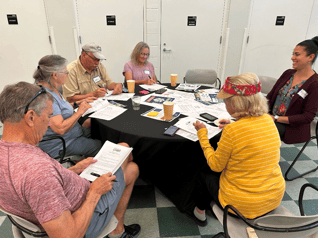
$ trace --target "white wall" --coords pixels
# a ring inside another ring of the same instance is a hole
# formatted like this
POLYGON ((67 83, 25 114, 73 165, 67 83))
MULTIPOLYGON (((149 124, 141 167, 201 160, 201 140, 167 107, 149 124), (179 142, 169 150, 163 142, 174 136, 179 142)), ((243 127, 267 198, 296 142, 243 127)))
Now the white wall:
POLYGON ((55 54, 58 54, 65 58, 70 62, 71 62, 77 58, 74 41, 73 29, 75 25, 73 10, 73 4, 71 0, 44 0, 45 2, 48 19, 50 29, 53 29, 54 35, 53 39, 53 43, 55 43, 56 52, 52 52, 55 54))
POLYGON ((247 29, 250 9, 251 0, 239 0, 241 1, 232 0, 230 4, 230 9, 228 23, 228 27, 230 30, 229 40, 226 58, 225 74, 225 78, 229 76, 233 76, 238 74, 243 40, 245 41, 247 39, 243 39, 245 27, 247 29))
MULTIPOLYGON (((72 0, 43 0, 46 4, 46 11, 48 16, 49 26, 53 26, 57 53, 71 61, 76 59, 76 54, 74 41, 73 37, 74 17, 72 6, 72 0)), ((230 11, 228 21, 228 27, 230 30, 229 42, 226 56, 225 77, 238 74, 242 43, 243 42, 244 28, 247 28, 249 15, 251 0, 232 0, 230 4, 230 11)), ((154 64, 156 74, 160 79, 160 27, 161 5, 161 0, 144 0, 146 8, 144 13, 145 23, 145 27, 144 40, 151 46, 151 52, 150 61, 154 64)), ((4 38, 0 36, 0 43, 8 49, 12 48, 16 52, 13 58, 6 58, 3 51, 0 52, 0 67, 3 77, 10 80, 0 83, 4 85, 17 81, 11 78, 12 74, 6 70, 3 70, 2 66, 5 61, 13 65, 17 64, 21 65, 23 61, 29 60, 29 56, 16 49, 21 48, 28 49, 28 44, 23 37, 10 41, 3 42, 4 38)), ((309 38, 318 34, 315 29, 318 24, 318 0, 315 0, 313 12, 311 14, 311 21, 307 36, 309 38)), ((3 18, 12 10, 3 4, 0 11, 3 18)), ((33 35, 39 45, 45 44, 41 37, 33 35)), ((7 32, 7 26, 0 25, 1 32, 7 32)), ((32 80, 32 73, 28 73, 23 77, 32 80)), ((49 52, 35 52, 42 56, 49 52)), ((317 62, 314 69, 318 72, 318 64, 317 62)), ((24 9, 25 14, 29 14, 27 9, 24 9)), ((23 9, 18 10, 23 12, 23 9)), ((22 79, 22 76, 18 79, 22 79)))
POLYGON ((149 61, 154 65, 156 77, 160 80, 160 55, 161 51, 160 42, 160 27, 161 5, 161 0, 146 0, 146 12, 145 17, 146 23, 144 40, 149 46, 151 50, 150 55, 149 61))

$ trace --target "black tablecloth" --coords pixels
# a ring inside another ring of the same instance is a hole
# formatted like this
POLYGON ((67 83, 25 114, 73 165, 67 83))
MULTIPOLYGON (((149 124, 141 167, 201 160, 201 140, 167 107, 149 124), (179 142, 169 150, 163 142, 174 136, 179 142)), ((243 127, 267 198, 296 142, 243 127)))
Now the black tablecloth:
MULTIPOLYGON (((145 105, 140 105, 140 110, 136 111, 132 109, 131 100, 126 101, 118 101, 119 103, 127 105, 127 111, 110 121, 92 118, 91 120, 92 130, 92 137, 97 138, 104 142, 108 140, 115 143, 126 142, 129 146, 133 147, 133 152, 134 161, 138 164, 140 171, 140 177, 149 180, 165 194, 176 206, 182 212, 191 208, 195 205, 190 197, 195 185, 194 179, 197 173, 206 163, 202 150, 198 141, 194 142, 177 135, 173 137, 167 136, 162 134, 166 128, 176 123, 177 119, 171 122, 163 122, 141 116, 139 115, 153 108, 145 105)), ((136 94, 143 89, 136 85, 136 94)), ((184 117, 180 114, 180 118, 184 117)))

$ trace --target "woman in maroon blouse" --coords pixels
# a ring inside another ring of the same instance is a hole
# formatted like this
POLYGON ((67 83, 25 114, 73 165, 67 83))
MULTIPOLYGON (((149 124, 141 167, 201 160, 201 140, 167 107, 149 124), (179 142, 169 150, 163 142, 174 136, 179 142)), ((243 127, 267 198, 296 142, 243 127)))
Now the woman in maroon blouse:
POLYGON ((317 57, 318 45, 318 35, 312 39, 300 42, 294 49, 293 54, 291 59, 293 63, 293 69, 286 70, 277 81, 273 88, 267 96, 270 112, 269 112, 275 122, 281 138, 281 140, 288 144, 300 143, 308 141, 310 138, 310 125, 318 110, 318 74, 311 68, 317 57))

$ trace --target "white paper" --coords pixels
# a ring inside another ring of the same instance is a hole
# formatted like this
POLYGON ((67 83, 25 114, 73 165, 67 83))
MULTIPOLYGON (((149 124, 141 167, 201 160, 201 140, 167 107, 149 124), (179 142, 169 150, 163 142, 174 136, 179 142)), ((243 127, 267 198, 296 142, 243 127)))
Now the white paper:
POLYGON ((202 85, 198 84, 194 84, 180 83, 176 89, 177 90, 193 90, 193 91, 197 89, 202 85))
POLYGON ((154 91, 158 90, 162 88, 166 88, 168 86, 166 86, 159 84, 145 85, 147 84, 141 84, 140 87, 144 88, 146 90, 150 91, 154 91))
POLYGON ((99 99, 95 100, 91 103, 89 103, 92 107, 87 110, 82 116, 83 117, 88 114, 92 112, 94 112, 106 107, 110 104, 109 103, 106 99, 102 98, 97 98, 99 99))
POLYGON ((222 129, 220 129, 217 127, 211 126, 196 118, 188 117, 187 117, 179 120, 175 125, 176 126, 186 131, 196 135, 197 133, 197 132, 193 124, 194 123, 197 121, 203 122, 203 123, 206 127, 208 131, 208 137, 209 139, 218 134, 222 129))
POLYGON ((83 171, 80 175, 81 177, 86 179, 90 181, 93 181, 99 177, 91 174, 92 173, 99 175, 102 175, 107 173, 110 172, 113 174, 115 173, 125 160, 132 150, 134 148, 129 148, 121 145, 115 144, 109 141, 106 141, 103 146, 95 157, 95 159, 98 159, 96 163, 92 164, 83 171))
POLYGON ((128 109, 126 109, 116 106, 108 104, 110 105, 106 107, 101 110, 98 111, 90 115, 89 117, 101 119, 106 120, 111 120, 116 117, 125 112, 128 109))
POLYGON ((197 134, 194 134, 186 131, 182 129, 179 129, 176 134, 192 141, 195 142, 199 139, 198 138, 197 134))
POLYGON ((127 101, 134 96, 134 93, 122 93, 118 95, 110 95, 106 97, 108 101, 109 100, 116 100, 123 101, 127 101))

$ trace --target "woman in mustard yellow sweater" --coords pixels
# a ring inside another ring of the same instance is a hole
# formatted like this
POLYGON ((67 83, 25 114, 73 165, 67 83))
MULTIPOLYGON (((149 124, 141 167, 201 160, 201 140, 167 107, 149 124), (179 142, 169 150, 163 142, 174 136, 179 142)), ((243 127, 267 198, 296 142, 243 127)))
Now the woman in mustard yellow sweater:
MULTIPOLYGON (((229 204, 234 206, 247 218, 252 219, 263 215, 278 207, 283 197, 285 189, 285 182, 279 165, 280 155, 280 147, 281 143, 277 129, 270 115, 267 114, 268 110, 267 101, 260 92, 261 86, 259 79, 254 73, 245 73, 240 75, 228 78, 217 96, 219 98, 224 99, 227 110, 232 117, 236 119, 236 122, 224 126, 221 138, 216 151, 212 147, 207 136, 207 130, 203 123, 198 122, 194 123, 205 158, 210 169, 206 171, 202 171, 198 177, 196 190, 194 192, 196 206, 192 214, 188 214, 199 225, 203 226, 207 224, 205 213, 212 199, 222 208, 229 204)), ((224 119, 223 123, 230 123, 224 119)))

